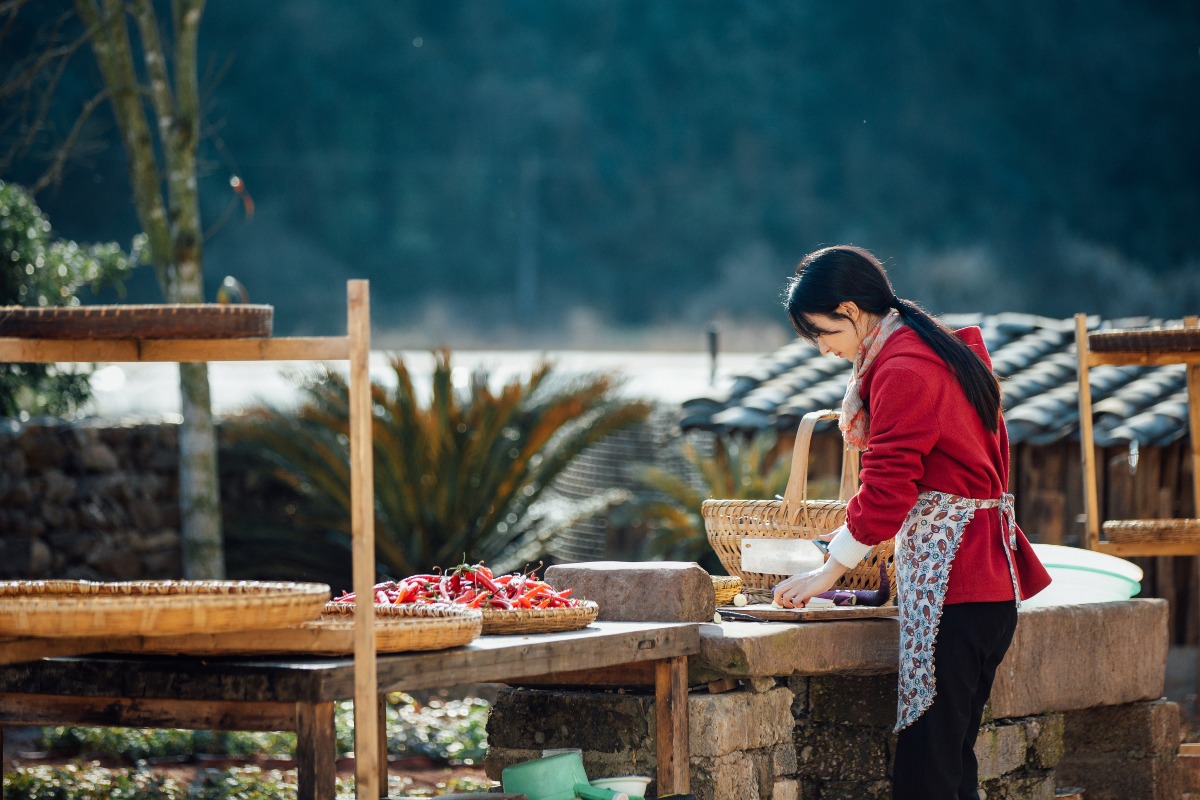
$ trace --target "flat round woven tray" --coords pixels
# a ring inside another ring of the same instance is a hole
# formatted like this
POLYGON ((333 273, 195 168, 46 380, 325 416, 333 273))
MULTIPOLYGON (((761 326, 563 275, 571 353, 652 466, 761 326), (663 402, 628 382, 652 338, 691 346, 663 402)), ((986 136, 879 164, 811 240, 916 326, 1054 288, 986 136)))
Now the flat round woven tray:
POLYGON ((1088 347, 1095 352, 1119 352, 1160 351, 1181 352, 1200 351, 1200 328, 1148 328, 1092 332, 1088 336, 1088 347))
POLYGON ((733 576, 711 576, 717 605, 726 605, 732 602, 737 594, 742 591, 742 581, 739 577, 733 576))
POLYGON ((48 338, 86 340, 117 339, 204 339, 269 337, 272 331, 273 307, 268 305, 230 304, 167 304, 163 305, 104 305, 65 307, 34 307, 0 306, 0 336, 28 338, 48 338))
POLYGON ((598 614, 598 604, 592 601, 581 601, 579 606, 545 609, 483 609, 483 635, 563 632, 585 628, 595 620, 598 614))
MULTIPOLYGON (((482 632, 483 615, 481 611, 454 604, 415 604, 375 605, 375 645, 377 652, 397 652, 435 650, 465 645, 477 638, 482 632)), ((330 602, 324 607, 320 619, 304 623, 303 628, 325 630, 352 630, 355 604, 330 602)))
POLYGON ((327 584, 309 583, 234 581, 172 581, 104 582, 48 580, 0 582, 0 633, 48 637, 145 635, 158 636, 192 633, 214 633, 287 627, 317 618, 331 595, 327 584))

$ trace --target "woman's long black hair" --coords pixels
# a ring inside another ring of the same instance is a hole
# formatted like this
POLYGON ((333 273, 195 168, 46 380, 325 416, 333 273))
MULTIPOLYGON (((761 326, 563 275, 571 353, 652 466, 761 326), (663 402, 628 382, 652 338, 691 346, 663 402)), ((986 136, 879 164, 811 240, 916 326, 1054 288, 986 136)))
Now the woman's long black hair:
POLYGON ((789 282, 785 304, 790 322, 800 336, 815 343, 818 336, 826 332, 811 323, 805 315, 810 313, 843 318, 837 307, 850 300, 867 313, 883 317, 893 308, 899 312, 901 319, 917 333, 951 369, 987 430, 995 432, 998 427, 1001 399, 1000 385, 996 377, 980 357, 948 327, 931 316, 915 303, 897 298, 881 262, 869 251, 855 246, 839 245, 818 250, 806 256, 801 262, 789 282))

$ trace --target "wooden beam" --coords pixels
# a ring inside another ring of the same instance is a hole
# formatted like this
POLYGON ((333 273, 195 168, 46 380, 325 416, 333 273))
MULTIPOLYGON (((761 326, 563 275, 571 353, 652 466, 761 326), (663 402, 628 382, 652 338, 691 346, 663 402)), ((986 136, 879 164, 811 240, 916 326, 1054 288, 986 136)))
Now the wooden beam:
POLYGON ((1120 543, 1105 541, 1100 541, 1096 549, 1100 552, 1123 557, 1140 556, 1170 556, 1195 555, 1200 552, 1200 543, 1192 542, 1146 542, 1120 543))
POLYGON ((58 340, 0 337, 0 361, 36 363, 69 362, 198 362, 326 360, 346 360, 349 356, 348 337, 322 337, 174 340, 58 340))
POLYGON ((1112 365, 1161 366, 1175 364, 1200 365, 1200 351, 1173 351, 1139 352, 1116 351, 1100 353, 1093 351, 1087 357, 1088 366, 1112 365))
POLYGON ((107 697, 83 697, 68 695, 0 693, 0 723, 27 725, 71 725, 127 727, 178 728, 205 730, 281 731, 297 729, 296 704, 287 702, 202 701, 107 697))

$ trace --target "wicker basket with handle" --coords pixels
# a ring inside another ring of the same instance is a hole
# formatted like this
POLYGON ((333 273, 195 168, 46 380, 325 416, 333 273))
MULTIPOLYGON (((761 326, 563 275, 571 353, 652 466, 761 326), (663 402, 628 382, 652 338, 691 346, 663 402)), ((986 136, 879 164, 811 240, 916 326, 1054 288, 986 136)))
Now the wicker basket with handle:
MULTIPOLYGON (((730 574, 740 577, 746 589, 770 589, 789 575, 742 571, 741 548, 744 539, 814 539, 835 529, 845 523, 846 503, 858 488, 858 451, 844 450, 839 500, 808 499, 808 461, 812 435, 817 422, 838 417, 836 410, 808 412, 802 419, 797 432, 788 484, 782 500, 708 500, 703 503, 701 512, 709 542, 730 574)), ((837 589, 879 589, 881 562, 885 562, 890 585, 895 590, 893 559, 894 540, 890 539, 873 548, 867 557, 838 581, 837 589)))

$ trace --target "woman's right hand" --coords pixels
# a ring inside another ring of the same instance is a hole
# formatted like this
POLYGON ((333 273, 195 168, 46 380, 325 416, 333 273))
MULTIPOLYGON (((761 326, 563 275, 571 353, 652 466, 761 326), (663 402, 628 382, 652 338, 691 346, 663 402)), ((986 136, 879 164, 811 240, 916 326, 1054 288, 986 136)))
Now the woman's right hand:
POLYGON ((785 608, 804 608, 811 597, 830 590, 848 569, 835 559, 829 558, 821 568, 813 571, 796 575, 782 581, 774 587, 773 597, 775 604, 785 608))

